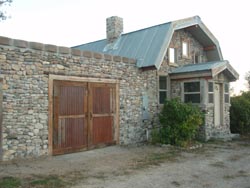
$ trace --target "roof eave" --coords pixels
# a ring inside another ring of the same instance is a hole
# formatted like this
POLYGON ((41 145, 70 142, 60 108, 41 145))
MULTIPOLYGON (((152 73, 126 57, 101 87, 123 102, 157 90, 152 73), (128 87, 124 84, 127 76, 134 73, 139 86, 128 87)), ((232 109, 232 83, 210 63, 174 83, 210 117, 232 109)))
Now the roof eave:
POLYGON ((211 71, 212 71, 212 76, 214 77, 219 74, 223 72, 226 72, 227 74, 227 76, 230 82, 231 82, 235 81, 239 79, 239 75, 236 71, 230 64, 229 62, 225 60, 226 64, 220 67, 213 68, 211 71))
POLYGON ((201 71, 194 71, 179 73, 171 73, 169 74, 172 81, 173 80, 185 79, 200 78, 212 78, 212 75, 211 70, 205 70, 201 71))
POLYGON ((201 20, 199 16, 193 16, 195 17, 190 17, 188 18, 175 21, 172 22, 168 33, 164 41, 160 51, 158 57, 154 63, 154 64, 158 70, 159 70, 162 63, 165 55, 169 46, 173 33, 177 30, 196 25, 199 25, 200 27, 212 41, 215 44, 216 48, 215 47, 216 53, 217 53, 219 58, 218 60, 222 61, 223 59, 220 46, 218 41, 215 37, 205 25, 201 20))

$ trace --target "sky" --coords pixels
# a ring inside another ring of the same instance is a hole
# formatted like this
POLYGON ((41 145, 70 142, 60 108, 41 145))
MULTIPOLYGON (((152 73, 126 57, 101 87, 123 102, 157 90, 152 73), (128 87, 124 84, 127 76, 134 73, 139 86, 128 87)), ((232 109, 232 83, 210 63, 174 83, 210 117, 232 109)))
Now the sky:
POLYGON ((0 36, 30 41, 69 47, 101 39, 106 38, 106 18, 112 16, 118 16, 123 18, 124 32, 125 33, 171 21, 181 19, 198 15, 204 23, 219 41, 224 59, 229 61, 234 68, 240 75, 240 80, 230 85, 234 88, 235 93, 246 89, 245 75, 250 69, 250 61, 248 56, 250 41, 250 26, 249 22, 250 14, 248 0, 211 0, 207 1, 197 0, 123 0, 13 0, 12 6, 5 6, 0 8, 5 10, 10 18, 0 22, 0 36))

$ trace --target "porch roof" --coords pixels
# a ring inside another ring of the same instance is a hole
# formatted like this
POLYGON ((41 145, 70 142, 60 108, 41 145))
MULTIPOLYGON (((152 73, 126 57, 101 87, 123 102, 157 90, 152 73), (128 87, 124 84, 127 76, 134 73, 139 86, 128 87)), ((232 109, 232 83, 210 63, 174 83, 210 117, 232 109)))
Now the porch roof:
POLYGON ((228 78, 230 82, 232 81, 236 81, 239 77, 239 75, 230 64, 228 61, 224 60, 225 61, 218 61, 210 62, 195 64, 190 64, 179 67, 171 71, 170 75, 172 79, 181 79, 193 77, 212 77, 212 78, 219 74, 223 72, 228 78))

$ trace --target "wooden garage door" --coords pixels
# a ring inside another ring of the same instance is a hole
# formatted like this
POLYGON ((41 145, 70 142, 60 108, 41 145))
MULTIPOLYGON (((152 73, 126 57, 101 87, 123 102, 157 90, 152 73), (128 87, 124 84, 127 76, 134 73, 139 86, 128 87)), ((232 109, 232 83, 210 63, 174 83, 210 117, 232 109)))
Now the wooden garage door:
POLYGON ((114 143, 114 130, 115 94, 115 84, 107 84, 87 83, 64 81, 54 81, 53 106, 54 106, 53 127, 53 154, 60 154, 73 152, 91 148, 101 145, 111 144, 114 143))
POLYGON ((96 146, 96 145, 105 144, 112 144, 114 140, 114 128, 113 121, 114 123, 115 105, 115 89, 114 85, 110 84, 90 84, 90 113, 92 117, 90 118, 92 118, 90 122, 91 132, 92 133, 91 138, 91 145, 96 146))

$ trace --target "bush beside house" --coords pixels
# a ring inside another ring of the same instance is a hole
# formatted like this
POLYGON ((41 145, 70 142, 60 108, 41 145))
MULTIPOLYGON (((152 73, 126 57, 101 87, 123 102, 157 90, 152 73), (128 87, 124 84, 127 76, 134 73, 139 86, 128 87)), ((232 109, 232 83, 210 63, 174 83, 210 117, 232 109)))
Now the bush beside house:
POLYGON ((185 146, 189 144, 193 140, 194 140, 198 132, 199 128, 203 121, 203 115, 199 108, 189 103, 183 103, 177 98, 175 99, 165 101, 163 108, 159 116, 161 127, 157 131, 153 131, 152 136, 152 142, 159 142, 164 144, 168 144, 180 146, 185 146))
POLYGON ((250 134, 250 91, 242 93, 242 95, 233 97, 231 99, 230 118, 230 128, 232 133, 239 133, 243 135, 250 134))

